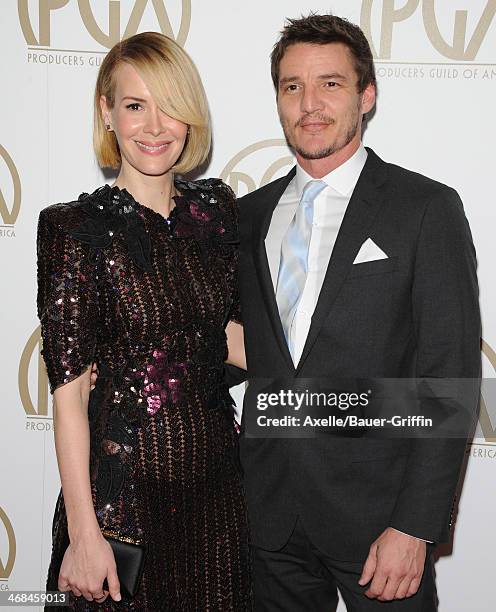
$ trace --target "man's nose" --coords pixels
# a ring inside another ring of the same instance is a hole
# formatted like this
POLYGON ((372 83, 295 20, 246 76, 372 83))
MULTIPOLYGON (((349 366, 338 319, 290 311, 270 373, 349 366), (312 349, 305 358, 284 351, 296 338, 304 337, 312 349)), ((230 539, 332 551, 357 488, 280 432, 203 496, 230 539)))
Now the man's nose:
POLYGON ((322 103, 321 98, 316 88, 312 87, 305 87, 301 100, 301 111, 306 114, 312 113, 322 109, 322 103))

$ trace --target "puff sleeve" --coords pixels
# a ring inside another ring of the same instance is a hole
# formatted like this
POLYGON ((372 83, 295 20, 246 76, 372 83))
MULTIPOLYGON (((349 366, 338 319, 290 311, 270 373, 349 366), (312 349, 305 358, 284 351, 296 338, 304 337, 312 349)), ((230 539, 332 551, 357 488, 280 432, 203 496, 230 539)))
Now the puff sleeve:
POLYGON ((238 258, 239 254, 237 248, 232 256, 230 263, 229 276, 229 281, 231 292, 232 301, 228 320, 242 324, 242 319, 240 299, 238 285, 238 258))
POLYGON ((231 305, 227 321, 233 321, 242 324, 242 317, 240 301, 238 277, 239 245, 238 214, 238 207, 235 194, 231 187, 220 181, 218 195, 222 212, 225 218, 226 233, 227 243, 229 247, 229 252, 227 270, 227 280, 231 297, 231 305))
POLYGON ((38 277, 37 310, 41 325, 43 347, 42 352, 47 370, 51 392, 81 375, 94 360, 96 343, 96 333, 98 318, 98 299, 95 272, 95 264, 91 261, 86 247, 71 236, 64 226, 64 208, 69 205, 55 205, 43 210, 40 214, 38 223, 37 246, 38 277))

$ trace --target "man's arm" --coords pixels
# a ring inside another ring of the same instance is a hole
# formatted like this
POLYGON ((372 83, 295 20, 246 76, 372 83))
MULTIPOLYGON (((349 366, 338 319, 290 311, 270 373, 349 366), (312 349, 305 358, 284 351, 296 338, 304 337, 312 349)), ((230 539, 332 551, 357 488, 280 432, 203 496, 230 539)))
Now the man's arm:
POLYGON ((232 387, 238 385, 247 380, 247 371, 230 364, 224 364, 224 380, 229 387, 232 387))
MULTIPOLYGON (((470 231, 459 196, 454 190, 443 188, 432 198, 425 212, 418 241, 412 290, 413 321, 417 345, 416 378, 458 378, 479 379, 481 366, 480 347, 481 328, 475 252, 470 231)), ((371 546, 359 583, 363 586, 372 580, 365 595, 384 601, 408 597, 416 593, 422 576, 426 552, 425 540, 435 542, 447 540, 452 522, 454 496, 466 447, 466 437, 459 438, 417 439, 412 441, 411 451, 401 489, 390 521, 390 525, 371 546)), ((477 410, 476 392, 468 409, 477 410)))
MULTIPOLYGON (((459 196, 454 190, 445 188, 433 198, 426 208, 418 243, 412 292, 413 320, 417 344, 416 378, 442 378, 479 379, 481 370, 480 338, 481 331, 475 251, 470 231, 459 196)), ((391 527, 423 539, 437 542, 446 541, 449 537, 453 501, 466 446, 466 437, 456 438, 414 439, 403 482, 390 523, 391 527)), ((472 406, 466 407, 476 412, 477 398, 473 397, 472 406)))

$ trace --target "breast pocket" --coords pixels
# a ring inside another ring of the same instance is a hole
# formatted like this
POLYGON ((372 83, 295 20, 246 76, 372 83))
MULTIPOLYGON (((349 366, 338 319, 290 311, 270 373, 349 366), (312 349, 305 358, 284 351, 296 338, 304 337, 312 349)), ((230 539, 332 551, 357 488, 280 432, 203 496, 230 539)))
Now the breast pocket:
POLYGON ((352 278, 369 276, 373 275, 384 274, 392 272, 396 269, 398 261, 398 256, 390 257, 389 258, 355 264, 352 265, 346 278, 352 278))

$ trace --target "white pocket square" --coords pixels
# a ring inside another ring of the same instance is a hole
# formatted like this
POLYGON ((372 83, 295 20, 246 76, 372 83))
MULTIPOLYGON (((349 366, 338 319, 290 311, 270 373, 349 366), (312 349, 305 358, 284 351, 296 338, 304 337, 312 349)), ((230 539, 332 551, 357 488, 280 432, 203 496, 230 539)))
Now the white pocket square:
POLYGON ((383 259, 387 259, 388 255, 378 246, 374 242, 371 238, 368 238, 362 245, 353 263, 353 264, 357 264, 383 259))

